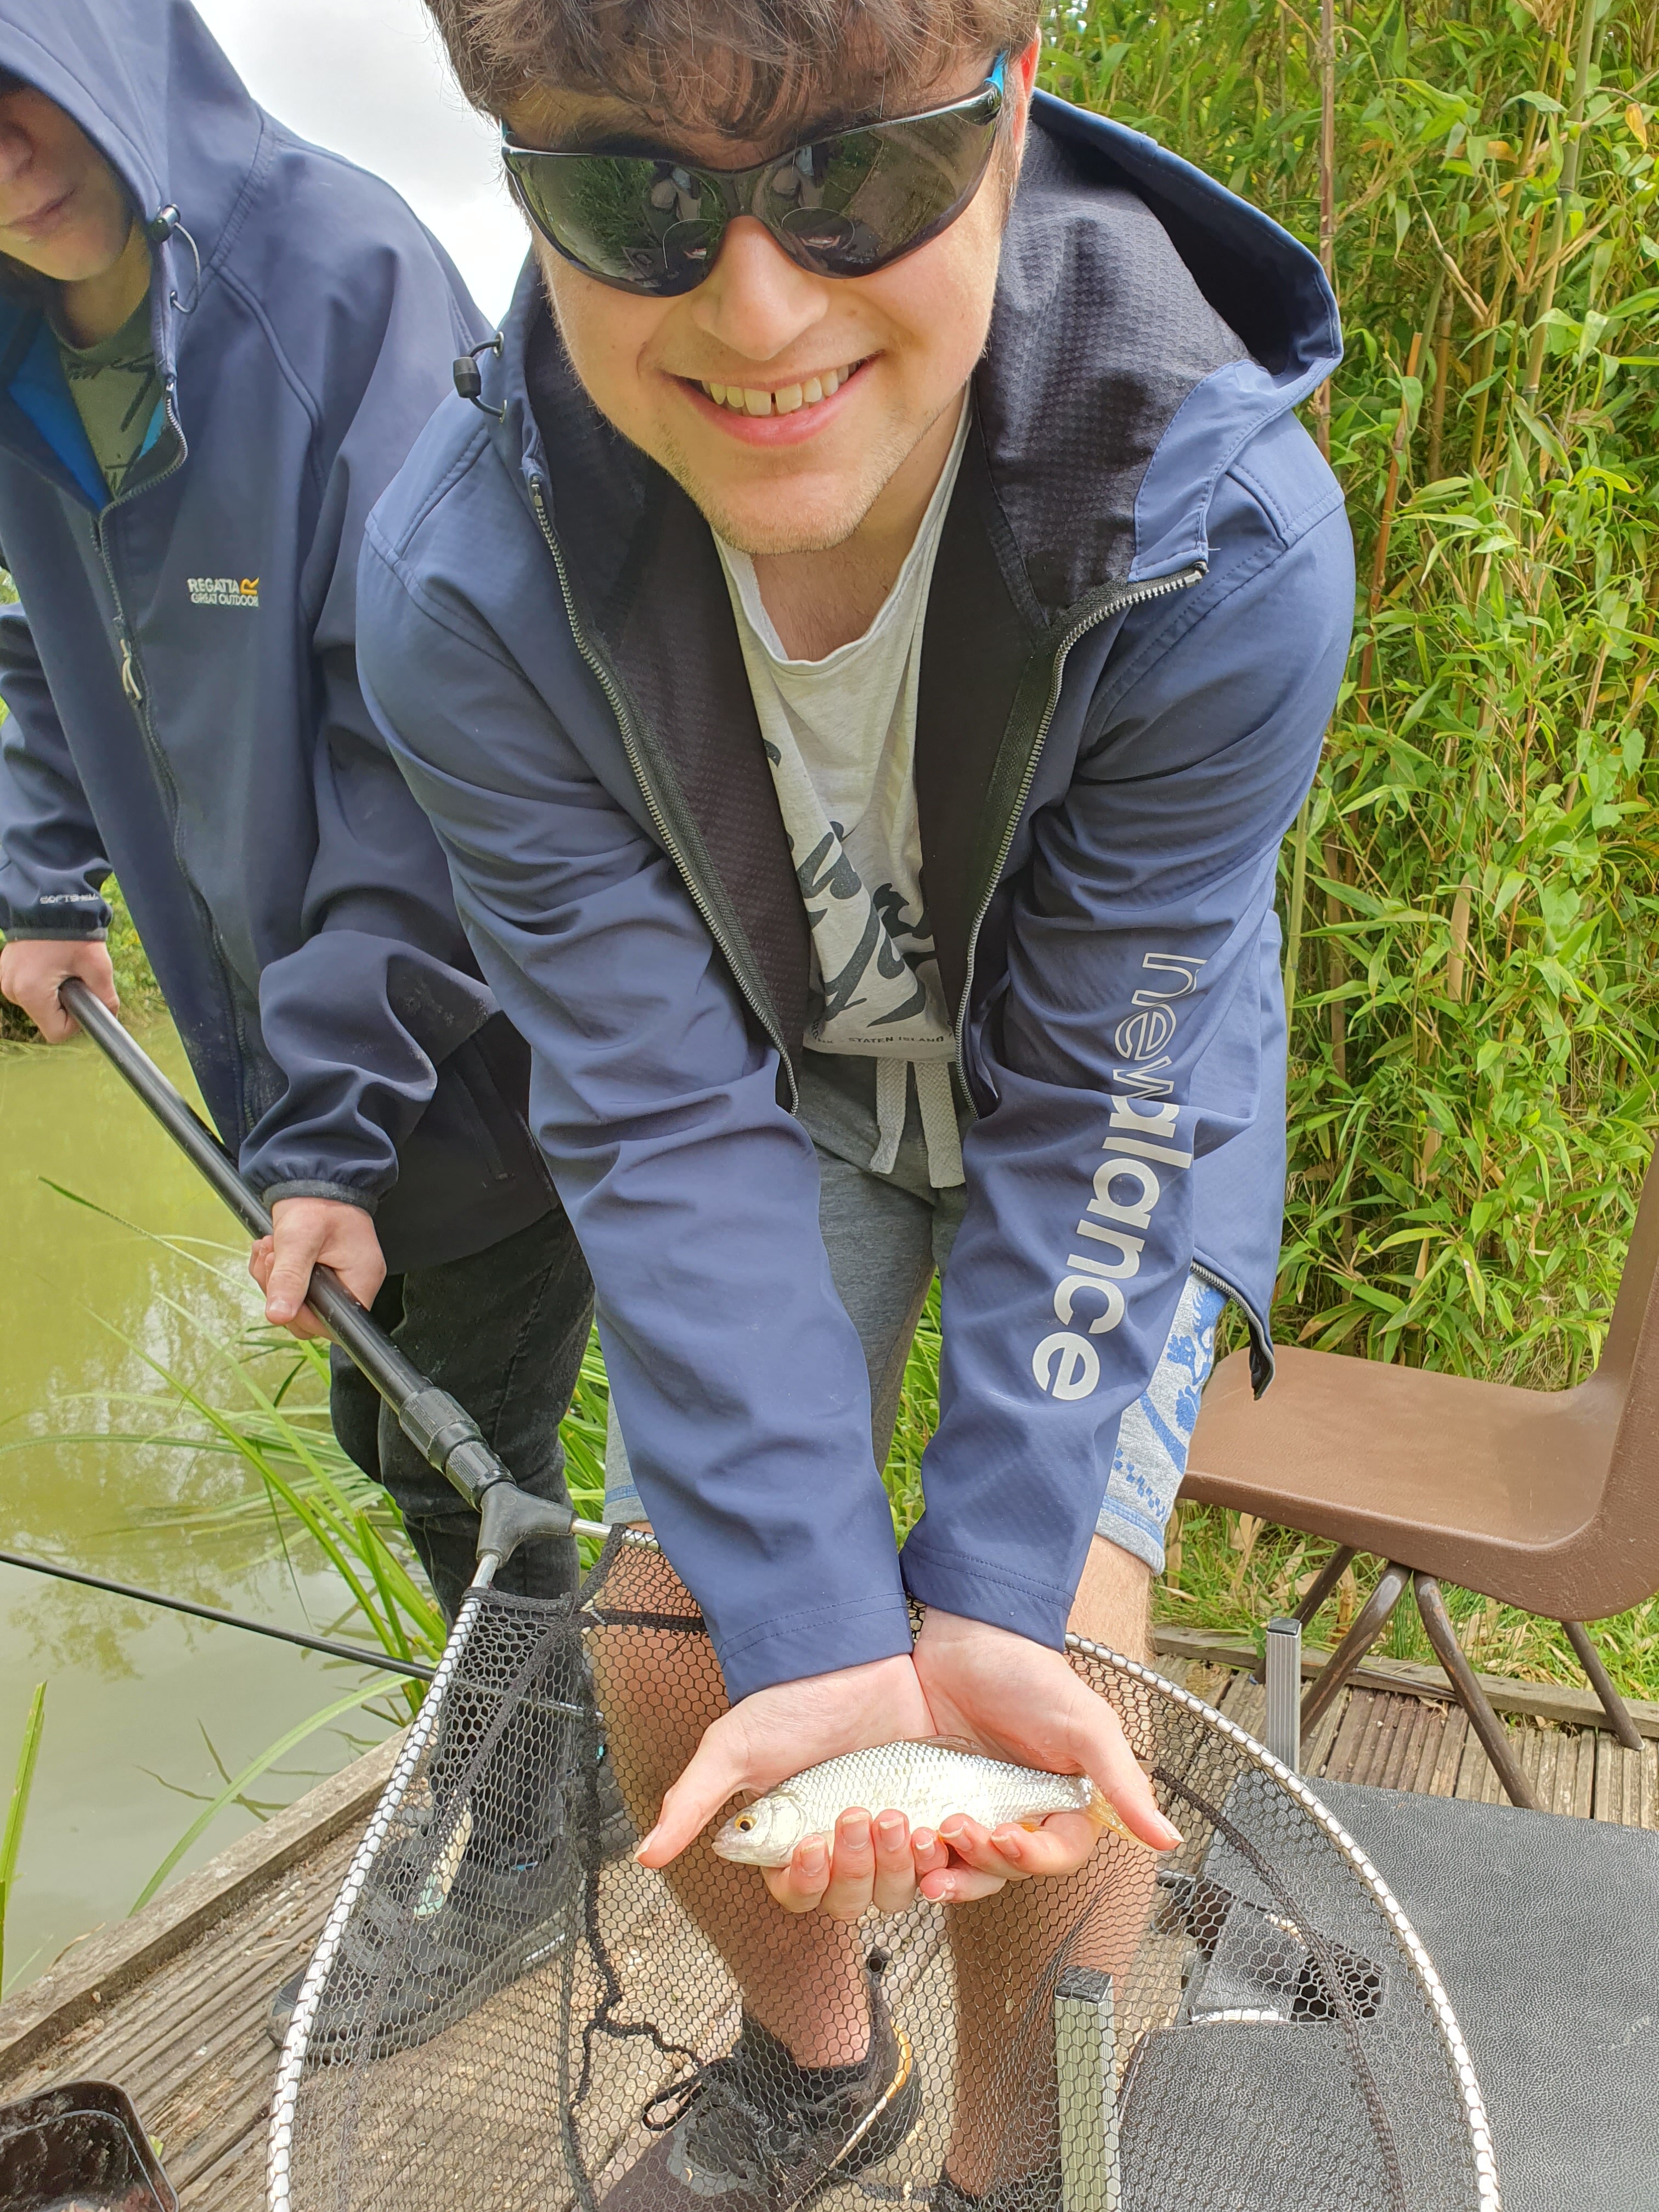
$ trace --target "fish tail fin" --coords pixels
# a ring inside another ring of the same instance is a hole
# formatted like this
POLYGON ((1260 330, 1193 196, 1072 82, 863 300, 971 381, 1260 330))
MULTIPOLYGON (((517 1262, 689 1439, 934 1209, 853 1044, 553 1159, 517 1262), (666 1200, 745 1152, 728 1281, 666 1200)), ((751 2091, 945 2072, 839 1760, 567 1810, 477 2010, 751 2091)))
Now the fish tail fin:
POLYGON ((1085 1809, 1085 1815, 1097 1828, 1111 1833, 1145 1850, 1152 1849, 1128 1827, 1109 1800, 1097 1785, 1093 1788, 1090 1802, 1085 1809))

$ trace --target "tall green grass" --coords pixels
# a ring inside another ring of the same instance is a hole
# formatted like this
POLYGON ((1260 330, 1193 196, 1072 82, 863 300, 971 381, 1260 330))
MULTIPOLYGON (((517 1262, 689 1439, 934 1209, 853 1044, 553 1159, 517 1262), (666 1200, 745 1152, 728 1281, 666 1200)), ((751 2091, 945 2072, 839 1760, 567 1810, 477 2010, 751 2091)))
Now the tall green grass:
POLYGON ((15 1881, 43 1729, 46 1683, 36 1683, 24 1723, 12 1788, 3 1825, 0 1825, 0 1996, 5 1990, 5 1933, 8 1908, 15 1881))

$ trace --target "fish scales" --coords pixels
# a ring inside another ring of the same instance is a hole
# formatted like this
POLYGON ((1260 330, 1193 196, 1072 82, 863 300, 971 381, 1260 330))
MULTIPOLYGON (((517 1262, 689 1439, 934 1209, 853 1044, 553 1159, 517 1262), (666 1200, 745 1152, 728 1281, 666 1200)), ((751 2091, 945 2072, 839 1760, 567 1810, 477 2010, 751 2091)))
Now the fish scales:
POLYGON ((921 1741, 875 1747, 821 1763, 782 1783, 725 1824, 713 1843, 717 1855, 740 1863, 771 1866, 786 1864, 797 1844, 807 1835, 830 1835, 839 1815, 850 1808, 904 1813, 911 1829, 937 1827, 953 1814, 966 1816, 991 1829, 1008 1822, 1036 1821, 1062 1810, 1097 1813, 1099 1796, 1088 1777, 1060 1775, 1012 1765, 938 1742, 921 1741))

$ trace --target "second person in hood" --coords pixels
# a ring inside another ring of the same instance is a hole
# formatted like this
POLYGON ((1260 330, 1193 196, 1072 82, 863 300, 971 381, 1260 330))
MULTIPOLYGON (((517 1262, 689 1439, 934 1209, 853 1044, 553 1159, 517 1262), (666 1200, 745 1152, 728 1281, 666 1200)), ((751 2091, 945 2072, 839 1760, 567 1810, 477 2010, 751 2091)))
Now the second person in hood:
MULTIPOLYGON (((57 990, 72 975, 114 1006, 104 882, 117 876, 217 1127, 273 1212, 276 1236, 253 1255, 271 1320, 307 1330, 302 1304, 313 1262, 327 1261, 422 1368, 455 1394, 526 1488, 564 1496, 559 1428, 588 1335, 592 1295, 583 1261, 522 1118, 528 1067, 457 922, 444 856, 366 710, 356 672, 356 570, 364 520, 483 327, 444 252, 386 185, 294 136, 252 101, 187 0, 0 0, 0 540, 19 601, 0 611, 0 988, 55 1040, 72 1030, 57 990)), ((336 1352, 331 1408, 346 1449, 395 1497, 443 1610, 453 1618, 473 1569, 477 1522, 336 1352)), ((507 1589, 553 1596, 574 1583, 574 1546, 526 1547, 502 1574, 507 1589)), ((445 1958, 445 1999, 477 1961, 445 1958)))

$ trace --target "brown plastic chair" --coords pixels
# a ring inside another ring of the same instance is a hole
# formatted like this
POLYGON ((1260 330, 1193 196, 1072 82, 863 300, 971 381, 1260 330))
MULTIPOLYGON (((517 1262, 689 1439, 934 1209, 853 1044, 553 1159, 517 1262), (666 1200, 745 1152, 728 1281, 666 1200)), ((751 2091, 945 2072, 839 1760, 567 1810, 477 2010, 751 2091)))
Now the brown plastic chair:
POLYGON ((1440 1579, 1562 1623, 1620 1741, 1634 1749, 1641 1741, 1583 1624, 1641 1604, 1659 1589, 1659 1163, 1650 1165, 1601 1363, 1586 1382, 1559 1393, 1536 1391, 1304 1349, 1280 1352, 1277 1380, 1259 1403, 1252 1399, 1247 1353, 1235 1353, 1218 1368, 1202 1402, 1182 1496, 1249 1513, 1299 1533, 1334 1540, 1339 1548, 1299 1607, 1304 1623, 1312 1620, 1358 1551, 1380 1555, 1386 1571, 1304 1702, 1304 1729, 1328 1707, 1380 1634, 1410 1583, 1429 1638, 1512 1802, 1535 1804, 1502 1728, 1458 1644, 1439 1589, 1440 1579))

